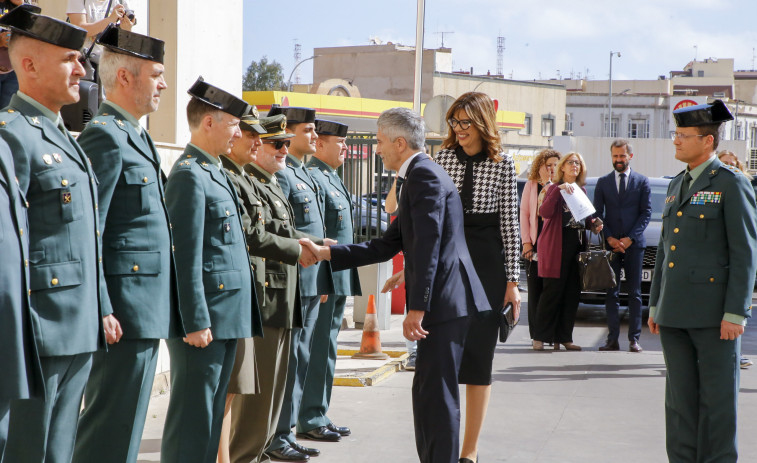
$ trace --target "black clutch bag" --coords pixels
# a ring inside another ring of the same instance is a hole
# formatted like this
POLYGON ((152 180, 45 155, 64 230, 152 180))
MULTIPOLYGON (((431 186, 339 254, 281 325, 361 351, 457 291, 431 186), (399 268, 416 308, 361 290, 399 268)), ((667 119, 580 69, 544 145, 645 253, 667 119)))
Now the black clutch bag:
POLYGON ((504 343, 514 329, 517 324, 517 320, 515 320, 513 311, 513 307, 512 303, 508 303, 506 306, 499 311, 498 321, 499 323, 499 340, 504 343))

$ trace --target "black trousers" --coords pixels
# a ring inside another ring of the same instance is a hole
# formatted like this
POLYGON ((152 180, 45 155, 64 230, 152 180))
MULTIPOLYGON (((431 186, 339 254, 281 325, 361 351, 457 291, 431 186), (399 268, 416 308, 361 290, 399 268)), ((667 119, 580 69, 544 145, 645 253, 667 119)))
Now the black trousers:
POLYGON ((563 232, 560 278, 543 278, 543 288, 537 309, 534 339, 545 342, 564 343, 573 342, 572 335, 580 294, 580 282, 577 258, 580 246, 579 235, 582 231, 564 227, 563 232))
POLYGON ((543 279, 538 276, 538 261, 531 260, 526 262, 528 300, 527 307, 527 314, 530 338, 531 339, 535 339, 535 331, 536 327, 538 306, 541 294, 543 290, 543 279))
POLYGON ((458 376, 468 324, 468 317, 462 317, 427 327, 428 334, 426 338, 418 341, 416 369, 412 387, 412 402, 417 452, 421 463, 458 463, 459 454, 460 401, 459 397, 458 376))

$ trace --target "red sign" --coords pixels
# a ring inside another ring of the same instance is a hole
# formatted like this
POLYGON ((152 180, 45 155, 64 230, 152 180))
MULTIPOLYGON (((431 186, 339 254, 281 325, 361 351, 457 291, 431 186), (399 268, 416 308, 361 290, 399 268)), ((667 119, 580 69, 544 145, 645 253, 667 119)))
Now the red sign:
POLYGON ((692 100, 682 100, 676 104, 674 108, 673 109, 674 111, 686 107, 698 105, 698 103, 692 100))

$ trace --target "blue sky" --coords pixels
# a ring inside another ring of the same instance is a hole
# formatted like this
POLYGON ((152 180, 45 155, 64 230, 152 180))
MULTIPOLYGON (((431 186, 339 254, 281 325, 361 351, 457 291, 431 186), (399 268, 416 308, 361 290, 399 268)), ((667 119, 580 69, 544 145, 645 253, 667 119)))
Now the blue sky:
MULTIPOLYGON (((529 0, 516 2, 508 0, 426 0, 424 48, 438 48, 441 44, 441 31, 451 31, 443 37, 445 46, 452 48, 454 70, 474 68, 475 73, 495 72, 497 65, 496 45, 498 36, 505 36, 504 76, 524 80, 589 76, 593 80, 607 79, 610 51, 621 51, 622 57, 613 59, 613 79, 653 79, 679 69, 695 58, 735 58, 735 69, 753 69, 757 53, 757 0, 638 0, 634 1, 602 0, 529 0)), ((311 57, 315 47, 366 45, 373 36, 383 41, 415 45, 416 0, 345 0, 269 2, 244 0, 244 26, 243 70, 252 62, 264 56, 282 63, 286 80, 292 70, 295 39, 302 45, 302 58, 311 57)), ((305 62, 299 68, 301 83, 312 81, 312 62, 305 62)))

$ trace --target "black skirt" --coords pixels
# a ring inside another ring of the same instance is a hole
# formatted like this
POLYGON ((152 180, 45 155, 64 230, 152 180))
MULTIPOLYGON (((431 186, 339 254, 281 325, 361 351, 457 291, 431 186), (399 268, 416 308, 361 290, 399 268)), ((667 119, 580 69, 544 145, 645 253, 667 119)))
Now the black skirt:
POLYGON ((503 245, 501 236, 499 214, 466 214, 464 218, 464 229, 469 252, 476 271, 486 293, 489 303, 493 310, 478 316, 472 316, 467 333, 458 380, 459 384, 490 385, 492 381, 492 366, 494 353, 498 337, 497 311, 502 308, 507 284, 503 245))

